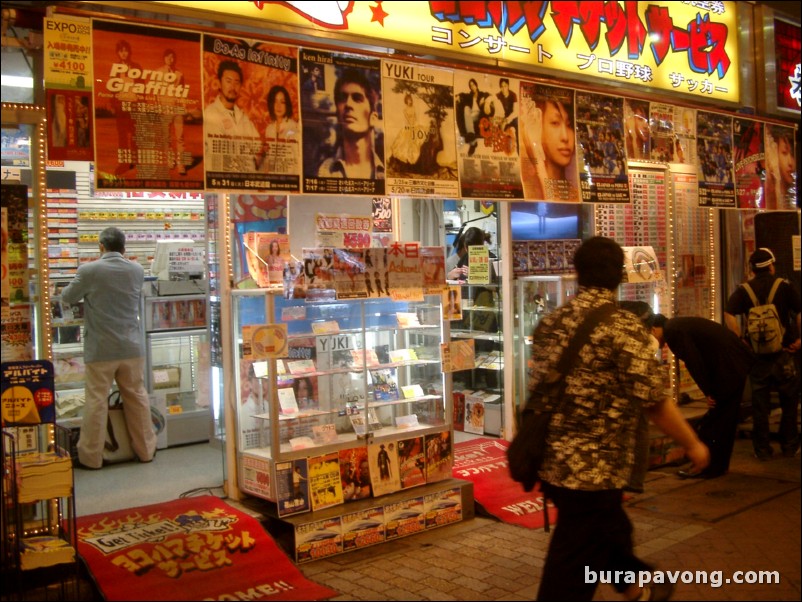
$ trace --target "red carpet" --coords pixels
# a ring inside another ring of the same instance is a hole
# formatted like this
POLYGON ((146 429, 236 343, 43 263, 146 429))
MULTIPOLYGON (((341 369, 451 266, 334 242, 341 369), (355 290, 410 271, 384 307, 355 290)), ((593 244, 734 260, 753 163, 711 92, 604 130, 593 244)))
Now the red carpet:
POLYGON ((233 508, 215 496, 199 496, 109 513, 77 518, 78 552, 85 562, 105 600, 326 600, 340 593, 307 580, 255 519, 233 508))
MULTIPOLYGON (((533 529, 542 528, 544 523, 543 501, 538 488, 524 493, 522 486, 510 478, 506 457, 507 441, 499 439, 479 438, 455 444, 453 473, 454 477, 474 482, 474 498, 488 513, 504 522, 510 523, 533 529)), ((556 524, 556 508, 549 504, 549 514, 551 525, 556 524)))

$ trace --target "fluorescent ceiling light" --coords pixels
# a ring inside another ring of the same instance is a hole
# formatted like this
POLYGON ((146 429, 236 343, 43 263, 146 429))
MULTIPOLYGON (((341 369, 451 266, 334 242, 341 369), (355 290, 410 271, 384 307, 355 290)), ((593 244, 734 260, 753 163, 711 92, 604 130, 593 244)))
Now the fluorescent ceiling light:
POLYGON ((33 88, 33 77, 26 77, 7 75, 2 75, 1 78, 0 83, 2 86, 23 88, 33 88))

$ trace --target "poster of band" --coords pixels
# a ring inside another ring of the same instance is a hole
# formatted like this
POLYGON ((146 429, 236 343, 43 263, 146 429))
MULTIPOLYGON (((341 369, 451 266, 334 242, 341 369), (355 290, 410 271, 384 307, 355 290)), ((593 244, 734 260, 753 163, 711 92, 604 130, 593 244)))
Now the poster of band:
POLYGON ((383 105, 387 114, 395 117, 385 121, 386 134, 385 141, 387 161, 387 194, 419 196, 453 197, 459 195, 459 183, 456 154, 454 116, 453 73, 447 70, 385 60, 382 64, 383 72, 383 105))
POLYGON ((765 170, 765 163, 763 125, 760 121, 736 117, 733 121, 733 130, 735 153, 734 169, 735 173, 735 186, 737 207, 741 209, 760 209, 765 208, 764 178, 765 170))
POLYGON ((457 129, 457 149, 462 197, 469 197, 509 199, 520 199, 523 195, 520 166, 518 156, 518 125, 520 80, 459 70, 454 72, 455 114, 457 129))
POLYGON ((651 156, 652 160, 669 163, 694 164, 696 160, 696 142, 695 111, 689 108, 677 107, 669 104, 657 103, 649 103, 649 115, 651 134, 651 156))
POLYGON ((298 52, 296 48, 264 42, 203 35, 203 112, 207 189, 226 190, 238 189, 265 190, 273 192, 298 192, 300 180, 300 148, 301 133, 298 118, 298 52))
POLYGON ((526 82, 521 82, 521 125, 519 136, 521 151, 521 171, 524 197, 528 199, 542 199, 547 201, 580 202, 579 194, 576 143, 574 124, 574 91, 570 89, 526 82))
POLYGON ((47 155, 49 160, 93 161, 94 157, 92 139, 91 118, 92 96, 91 20, 60 15, 54 18, 45 18, 44 37, 44 69, 48 131, 47 140, 47 155))
POLYGON ((200 61, 199 52, 200 34, 180 30, 145 27, 122 23, 92 20, 92 49, 94 77, 96 187, 101 190, 203 190, 203 156, 202 143, 200 61))
POLYGON ((582 92, 576 92, 577 135, 582 201, 587 202, 618 203, 630 203, 623 130, 623 98, 582 92))
POLYGON ((697 172, 699 180, 698 189, 699 193, 698 202, 699 207, 713 207, 732 208, 736 207, 733 168, 733 117, 709 112, 697 111, 697 172))
POLYGON ((766 209, 785 210, 793 210, 799 208, 797 197, 798 184, 797 179, 797 168, 795 142, 798 138, 792 128, 771 124, 766 124, 765 129, 766 187, 766 209))
POLYGON ((305 132, 303 139, 303 192, 325 194, 359 194, 381 196, 385 194, 384 131, 381 85, 381 60, 307 49, 300 49, 301 114, 305 132))

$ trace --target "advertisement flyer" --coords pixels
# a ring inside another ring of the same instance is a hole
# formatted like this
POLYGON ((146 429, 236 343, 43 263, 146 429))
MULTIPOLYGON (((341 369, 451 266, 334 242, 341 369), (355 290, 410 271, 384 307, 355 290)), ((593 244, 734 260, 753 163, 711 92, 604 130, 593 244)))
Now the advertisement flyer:
POLYGON ((629 203, 631 200, 629 191, 624 141, 623 123, 624 117, 623 98, 582 92, 576 92, 577 133, 581 196, 583 202, 602 203, 629 203))
POLYGON ((96 183, 98 190, 203 190, 203 162, 200 66, 200 34, 176 29, 163 29, 116 22, 92 20, 92 45, 94 93, 96 183))
POLYGON ((47 160, 94 161, 92 105, 92 95, 91 20, 79 17, 60 15, 44 18, 44 70, 46 94, 46 108, 48 128, 47 145, 47 160))
POLYGON ((455 136, 453 73, 449 70, 435 69, 420 65, 384 60, 382 66, 384 91, 383 102, 387 114, 397 117, 386 120, 385 144, 387 159, 387 193, 397 195, 451 197, 458 196, 459 190, 455 136))
POLYGON ((206 187, 213 190, 244 189, 286 193, 299 191, 301 130, 298 108, 298 48, 253 40, 203 35, 203 118, 205 151, 206 187))
POLYGON ((36 424, 55 421, 54 369, 52 362, 45 360, 16 362, 2 362, 2 385, 0 385, 0 397, 2 404, 2 426, 36 424))
POLYGON ((527 82, 521 82, 521 129, 519 133, 521 148, 521 174, 525 198, 551 201, 576 202, 580 200, 578 180, 574 104, 574 91, 570 89, 527 82))
POLYGON ((383 196, 385 192, 384 124, 382 98, 380 60, 307 49, 302 49, 300 53, 301 113, 304 126, 303 153, 303 192, 309 194, 358 194, 383 196))
POLYGON ((697 115, 697 142, 698 206, 705 207, 735 208, 736 204, 733 168, 733 117, 698 110, 697 115))
POLYGON ((518 148, 518 122, 520 83, 517 79, 457 70, 454 74, 455 117, 457 128, 457 153, 462 196, 469 197, 508 199, 520 199, 523 195, 518 148))

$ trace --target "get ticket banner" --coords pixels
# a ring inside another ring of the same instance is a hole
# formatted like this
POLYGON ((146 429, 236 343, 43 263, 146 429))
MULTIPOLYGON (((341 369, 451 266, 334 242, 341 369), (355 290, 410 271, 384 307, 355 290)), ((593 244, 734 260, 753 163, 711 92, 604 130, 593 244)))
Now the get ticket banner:
POLYGON ((139 26, 130 24, 92 20, 92 47, 94 82, 94 129, 97 190, 204 190, 203 130, 201 108, 200 34, 181 30, 139 26))

